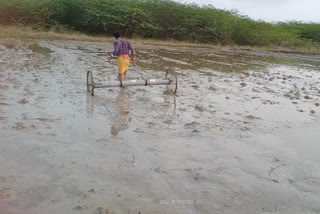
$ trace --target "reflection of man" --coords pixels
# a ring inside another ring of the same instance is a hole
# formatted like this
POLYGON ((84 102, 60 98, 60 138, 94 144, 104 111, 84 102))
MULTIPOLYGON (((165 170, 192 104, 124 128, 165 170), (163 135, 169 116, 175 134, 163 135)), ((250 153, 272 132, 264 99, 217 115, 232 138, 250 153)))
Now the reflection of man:
POLYGON ((117 113, 113 114, 112 120, 111 133, 112 136, 117 136, 119 132, 123 131, 128 129, 129 125, 129 121, 130 123, 132 119, 128 118, 129 111, 128 108, 129 106, 127 100, 126 92, 123 90, 121 90, 118 97, 116 99, 115 106, 114 106, 117 113))
POLYGON ((120 131, 124 131, 124 130, 128 129, 128 125, 126 124, 113 124, 111 127, 111 132, 112 136, 117 136, 120 131))
POLYGON ((108 60, 110 60, 117 57, 118 66, 119 80, 123 81, 122 80, 127 76, 127 71, 129 67, 130 61, 129 54, 129 50, 131 51, 132 61, 135 61, 134 50, 129 41, 121 39, 121 34, 118 32, 117 32, 113 34, 113 35, 115 39, 114 44, 114 50, 111 57, 108 57, 108 60))

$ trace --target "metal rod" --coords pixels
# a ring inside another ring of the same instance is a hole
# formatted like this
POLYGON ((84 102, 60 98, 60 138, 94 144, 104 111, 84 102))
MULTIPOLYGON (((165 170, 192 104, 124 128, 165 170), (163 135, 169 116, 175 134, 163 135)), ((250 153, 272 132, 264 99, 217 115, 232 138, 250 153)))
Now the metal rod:
POLYGON ((169 79, 146 79, 144 80, 123 80, 121 85, 121 81, 116 80, 106 81, 93 84, 95 85, 94 88, 105 88, 112 87, 131 86, 138 86, 157 85, 168 85, 173 81, 169 79))

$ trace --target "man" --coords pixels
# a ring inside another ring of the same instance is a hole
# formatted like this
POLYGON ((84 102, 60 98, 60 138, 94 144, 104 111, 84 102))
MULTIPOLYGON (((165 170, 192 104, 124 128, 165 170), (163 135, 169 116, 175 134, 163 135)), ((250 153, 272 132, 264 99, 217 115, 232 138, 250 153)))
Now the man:
POLYGON ((136 61, 135 60, 134 50, 129 41, 121 39, 121 35, 119 32, 115 32, 113 35, 115 39, 114 44, 114 50, 112 54, 112 56, 108 57, 108 60, 110 60, 114 58, 117 58, 119 80, 124 80, 124 76, 126 80, 127 72, 130 62, 129 51, 131 51, 132 61, 136 61))

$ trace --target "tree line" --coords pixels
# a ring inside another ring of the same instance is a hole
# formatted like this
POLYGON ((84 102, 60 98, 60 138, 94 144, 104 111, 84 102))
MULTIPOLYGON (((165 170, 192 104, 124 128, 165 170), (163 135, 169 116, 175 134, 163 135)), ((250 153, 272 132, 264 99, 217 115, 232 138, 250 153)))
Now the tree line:
POLYGON ((185 4, 169 0, 0 0, 0 23, 4 25, 22 25, 31 26, 35 28, 48 29, 52 28, 64 30, 66 29, 99 35, 112 35, 113 32, 120 31, 125 37, 138 37, 160 39, 166 40, 171 39, 187 41, 198 43, 250 45, 255 46, 265 46, 274 45, 283 46, 312 45, 320 42, 320 23, 283 22, 275 23, 269 23, 262 21, 256 21, 235 11, 230 11, 217 9, 213 6, 201 6, 194 4, 185 4))

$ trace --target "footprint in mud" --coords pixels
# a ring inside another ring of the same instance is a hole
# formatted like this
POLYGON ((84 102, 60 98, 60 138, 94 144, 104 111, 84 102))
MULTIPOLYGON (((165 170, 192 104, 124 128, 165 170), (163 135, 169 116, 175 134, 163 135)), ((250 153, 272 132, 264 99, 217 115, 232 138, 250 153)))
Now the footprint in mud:
POLYGON ((90 193, 96 193, 95 188, 94 190, 93 188, 88 191, 90 193))
POLYGON ((204 107, 197 105, 195 106, 195 110, 202 112, 205 110, 204 107))
POLYGON ((33 96, 34 94, 29 88, 25 87, 24 90, 26 92, 25 95, 28 95, 33 96))
POLYGON ((20 131, 24 129, 25 129, 25 124, 21 122, 15 124, 17 125, 12 128, 14 128, 18 131, 20 131))
POLYGON ((30 102, 25 98, 24 98, 18 102, 21 104, 26 104, 30 102))
POLYGON ((129 115, 130 111, 126 110, 122 110, 121 113, 121 115, 125 117, 129 115))
POLYGON ((245 116, 245 118, 252 120, 261 120, 261 118, 251 115, 247 115, 249 116, 245 116))
POLYGON ((6 199, 10 197, 10 196, 9 192, 10 188, 4 188, 0 189, 0 200, 6 199))
POLYGON ((192 134, 196 134, 200 133, 200 131, 195 129, 195 130, 192 131, 192 134))
POLYGON ((209 90, 213 91, 217 91, 218 89, 213 86, 211 86, 210 85, 209 90))
POLYGON ((114 124, 116 125, 112 125, 111 128, 110 133, 111 131, 112 136, 117 136, 119 133, 120 132, 125 130, 128 129, 128 125, 126 124, 114 124))
POLYGON ((138 133, 146 133, 144 131, 138 128, 134 130, 133 131, 133 132, 138 133))
POLYGON ((153 128, 156 124, 152 122, 149 122, 148 124, 148 128, 153 128))
POLYGON ((39 83, 39 79, 37 78, 32 81, 37 84, 39 83))
POLYGON ((193 121, 193 122, 185 124, 185 128, 194 128, 200 125, 200 123, 193 121))
POLYGON ((251 99, 259 99, 261 97, 253 96, 255 97, 251 97, 251 99))
POLYGON ((173 124, 172 120, 167 120, 165 121, 162 122, 168 125, 172 125, 173 124))
POLYGON ((160 152, 160 150, 155 146, 151 147, 150 148, 149 146, 148 151, 156 153, 156 152, 160 152))
POLYGON ((0 85, 0 89, 7 90, 9 89, 9 85, 0 85))
POLYGON ((184 112, 188 111, 187 110, 186 108, 180 108, 177 110, 184 112))
POLYGON ((107 208, 106 211, 104 208, 100 207, 96 209, 93 214, 110 214, 110 210, 109 212, 107 208))
POLYGON ((208 180, 206 175, 203 175, 205 174, 198 171, 200 170, 194 170, 196 171, 191 170, 193 171, 186 171, 189 175, 190 173, 190 175, 192 179, 193 180, 200 183, 205 181, 208 180))
POLYGON ((246 87, 247 85, 247 83, 242 83, 240 84, 242 87, 246 87))
POLYGON ((174 91, 167 89, 169 90, 166 90, 162 93, 165 95, 173 95, 174 91))
POLYGON ((79 210, 88 209, 89 207, 89 205, 87 204, 82 204, 84 205, 79 205, 73 208, 75 210, 79 210))
MULTIPOLYGON (((275 177, 272 175, 274 175, 278 177, 277 173, 275 171, 279 169, 279 168, 286 167, 286 165, 287 164, 283 163, 281 164, 276 167, 271 167, 269 171, 268 170, 268 175, 271 181, 275 183, 279 183, 280 181, 277 179, 272 178, 275 177)), ((280 160, 276 159, 275 163, 276 162, 280 162, 280 160)))
POLYGON ((139 89, 139 88, 135 90, 138 92, 146 92, 146 90, 144 89, 139 89))

